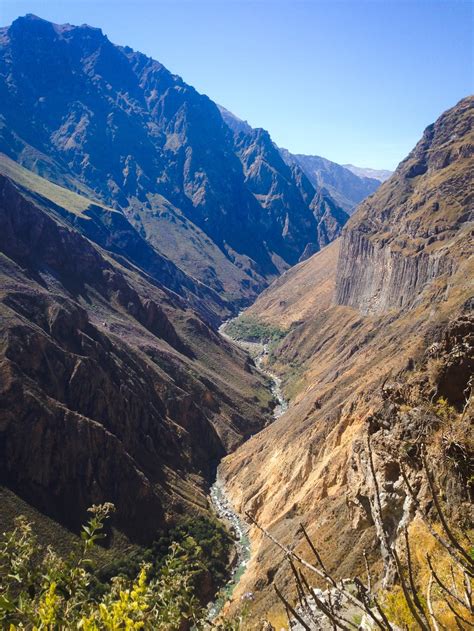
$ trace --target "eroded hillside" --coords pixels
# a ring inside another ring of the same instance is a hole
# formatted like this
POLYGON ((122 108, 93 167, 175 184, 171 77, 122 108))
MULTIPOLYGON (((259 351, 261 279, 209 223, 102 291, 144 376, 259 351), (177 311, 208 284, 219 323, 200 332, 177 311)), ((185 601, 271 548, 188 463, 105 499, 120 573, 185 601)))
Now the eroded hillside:
MULTIPOLYGON (((218 460, 265 424, 271 409, 264 381, 246 356, 223 339, 189 306, 189 301, 83 234, 93 235, 101 224, 96 215, 113 212, 98 208, 95 218, 86 199, 35 181, 35 190, 25 188, 24 172, 15 172, 21 183, 0 175, 0 306, 1 314, 0 353, 0 483, 43 512, 75 530, 84 520, 89 505, 110 500, 117 506, 116 527, 133 540, 147 542, 181 513, 208 510, 206 494, 218 460), (51 200, 62 196, 61 207, 51 200), (37 193, 42 187, 47 196, 37 193)), ((161 267, 165 279, 170 269, 163 260, 161 267)))

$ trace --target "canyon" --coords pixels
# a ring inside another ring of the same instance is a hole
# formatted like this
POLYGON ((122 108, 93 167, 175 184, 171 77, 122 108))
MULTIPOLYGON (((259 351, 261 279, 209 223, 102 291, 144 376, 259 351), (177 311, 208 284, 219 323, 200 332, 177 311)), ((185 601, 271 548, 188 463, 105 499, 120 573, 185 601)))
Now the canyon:
MULTIPOLYGON (((429 506, 429 494, 420 467, 419 441, 426 445, 436 478, 446 491, 449 518, 460 524, 472 524, 472 398, 474 358, 473 280, 474 162, 474 97, 467 97, 437 118, 394 173, 340 165, 316 155, 293 154, 277 146, 266 129, 254 128, 141 53, 111 43, 101 30, 86 26, 58 25, 28 14, 0 30, 0 462, 1 526, 7 528, 26 505, 51 541, 79 531, 90 505, 110 501, 117 509, 112 521, 113 545, 147 545, 187 515, 212 515, 210 488, 217 511, 238 531, 249 515, 285 545, 308 554, 300 523, 323 551, 324 563, 342 579, 363 571, 365 549, 379 581, 387 577, 388 558, 379 542, 382 525, 396 546, 403 526, 416 520, 401 481, 400 458, 422 506, 429 506), (371 440, 384 505, 376 511, 366 439, 371 440)), ((245 607, 250 611, 248 629, 259 628, 263 620, 280 625, 284 611, 273 586, 294 600, 295 590, 284 554, 250 524, 242 564, 223 612, 230 617, 245 607)))

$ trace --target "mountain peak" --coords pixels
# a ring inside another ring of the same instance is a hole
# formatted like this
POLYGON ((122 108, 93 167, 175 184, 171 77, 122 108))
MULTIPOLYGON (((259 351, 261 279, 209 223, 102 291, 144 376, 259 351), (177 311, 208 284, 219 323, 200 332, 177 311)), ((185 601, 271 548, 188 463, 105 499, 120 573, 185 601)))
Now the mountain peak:
POLYGON ((6 27, 7 32, 15 34, 26 31, 40 35, 54 34, 59 35, 72 31, 85 33, 86 32, 93 34, 97 37, 107 39, 101 28, 91 26, 85 23, 79 26, 67 23, 63 24, 57 24, 31 13, 19 17, 13 21, 10 27, 6 27))

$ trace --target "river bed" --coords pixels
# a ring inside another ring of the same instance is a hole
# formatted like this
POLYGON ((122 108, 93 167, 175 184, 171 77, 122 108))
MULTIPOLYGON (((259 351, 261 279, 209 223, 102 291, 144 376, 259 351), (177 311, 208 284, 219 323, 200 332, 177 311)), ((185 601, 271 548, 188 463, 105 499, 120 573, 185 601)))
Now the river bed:
MULTIPOLYGON (((251 556, 251 548, 248 533, 248 526, 235 511, 231 502, 226 493, 218 472, 216 479, 210 490, 210 501, 218 517, 229 525, 235 537, 235 546, 237 557, 230 579, 220 591, 215 599, 208 607, 209 613, 208 617, 211 621, 216 617, 230 598, 244 573, 251 556)), ((252 357, 258 370, 270 380, 270 388, 276 403, 273 412, 274 421, 288 409, 288 404, 283 395, 281 387, 281 379, 263 366, 264 361, 269 352, 268 345, 257 342, 246 342, 234 340, 223 331, 229 320, 219 327, 219 333, 229 341, 247 351, 252 357)), ((246 595, 251 599, 251 594, 246 595)))

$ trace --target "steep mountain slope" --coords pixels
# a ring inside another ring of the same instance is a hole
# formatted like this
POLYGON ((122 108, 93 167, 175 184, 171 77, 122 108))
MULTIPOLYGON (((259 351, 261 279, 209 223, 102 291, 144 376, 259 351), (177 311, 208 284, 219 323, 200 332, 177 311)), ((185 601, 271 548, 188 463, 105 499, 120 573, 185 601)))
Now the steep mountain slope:
POLYGON ((186 274, 182 270, 152 247, 133 227, 121 213, 105 206, 93 198, 91 191, 87 191, 88 196, 78 194, 56 185, 24 168, 4 155, 0 153, 0 173, 12 179, 21 187, 23 194, 33 201, 42 199, 43 203, 47 200, 54 206, 55 210, 68 220, 76 229, 115 256, 125 265, 133 265, 145 272, 153 279, 179 295, 191 306, 198 310, 208 322, 216 324, 231 313, 232 307, 217 293, 204 284, 186 274))
POLYGON ((293 267, 272 283, 270 287, 262 292, 255 303, 245 310, 245 314, 257 318, 263 318, 267 322, 278 325, 287 329, 298 323, 306 322, 316 313, 328 309, 333 304, 336 278, 336 271, 340 245, 340 239, 338 239, 318 253, 306 260, 293 267))
MULTIPOLYGON (((321 551, 326 565, 342 578, 363 570, 363 549, 375 560, 381 556, 376 534, 382 520, 396 542, 401 526, 413 519, 414 509, 407 500, 397 461, 402 458, 420 502, 430 507, 425 481, 420 474, 419 445, 424 440, 438 481, 449 490, 449 517, 468 520, 469 461, 474 450, 468 427, 473 417, 472 402, 464 408, 474 367, 474 320, 472 313, 474 266, 473 231, 474 97, 469 97, 441 116, 424 134, 422 140, 389 180, 361 206, 344 229, 342 239, 285 274, 258 299, 248 312, 255 318, 291 330, 272 353, 272 369, 280 374, 291 405, 285 414, 225 459, 220 472, 237 507, 251 513, 278 538, 310 556, 298 526, 303 522, 321 551), (382 515, 374 507, 374 487, 369 470, 366 440, 370 433, 378 481, 382 495, 382 515), (334 263, 336 247, 340 246, 337 269, 334 263)), ((271 586, 275 582, 288 593, 293 592, 288 569, 275 547, 252 529, 253 557, 237 594, 253 591, 255 613, 273 612, 279 608, 271 586)))
POLYGON ((347 168, 322 157, 299 154, 291 154, 287 149, 280 149, 283 159, 289 164, 298 164, 315 188, 325 190, 342 209, 351 214, 362 200, 376 191, 380 184, 378 179, 357 175, 347 168))
MULTIPOLYGON (((318 249, 316 223, 298 188, 286 165, 263 138, 248 140, 264 158, 251 168, 247 154, 243 165, 238 156, 250 147, 235 147, 233 133, 224 122, 217 106, 154 60, 126 47, 114 46, 100 30, 86 26, 56 25, 28 14, 0 32, 0 151, 29 169, 55 183, 96 198, 105 205, 121 212, 156 252, 168 259, 236 309, 247 303, 273 278, 308 251, 318 249), (262 171, 263 164, 270 166, 271 173, 262 171)), ((332 218, 333 225, 342 221, 340 210, 332 218)))
MULTIPOLYGON (((121 213, 90 204, 85 198, 50 184, 8 162, 2 163, 19 182, 0 174, 0 483, 43 512, 75 530, 84 520, 86 508, 93 503, 112 500, 117 507, 115 526, 134 541, 148 542, 158 530, 184 511, 206 510, 206 489, 218 460, 267 422, 269 397, 262 379, 248 359, 215 333, 190 307, 190 303, 127 261, 97 245, 100 229, 105 235, 108 221, 126 221, 121 213), (94 235, 96 244, 84 235, 94 235)), ((162 260, 164 280, 173 265, 162 260)))
POLYGON ((319 250, 337 237, 348 219, 348 215, 336 203, 327 192, 314 188, 301 168, 296 164, 288 165, 282 158, 281 152, 273 142, 268 132, 263 129, 254 129, 223 108, 219 108, 224 120, 234 134, 234 150, 242 164, 247 186, 265 210, 268 227, 275 225, 280 228, 271 236, 271 241, 267 244, 272 251, 281 253, 278 257, 273 255, 273 262, 280 272, 288 268, 288 263, 292 264, 305 259, 319 250), (299 245, 306 240, 307 243, 302 253, 299 245))

